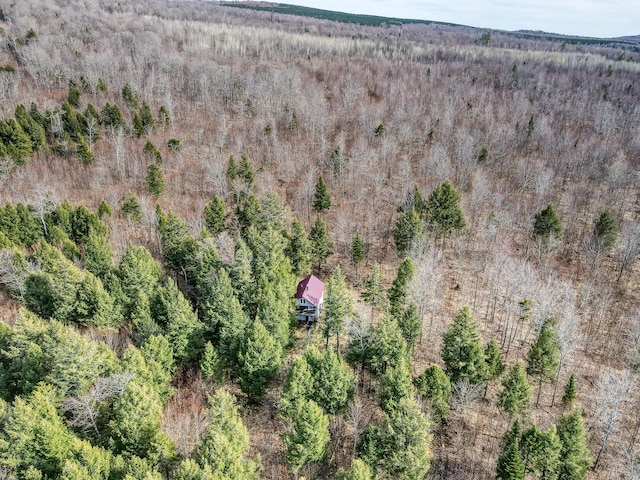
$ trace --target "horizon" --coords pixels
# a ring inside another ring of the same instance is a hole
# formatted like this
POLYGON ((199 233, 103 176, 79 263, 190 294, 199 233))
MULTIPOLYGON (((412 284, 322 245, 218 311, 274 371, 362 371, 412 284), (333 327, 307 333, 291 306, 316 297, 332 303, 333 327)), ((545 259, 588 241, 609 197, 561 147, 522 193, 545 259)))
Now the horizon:
POLYGON ((595 0, 563 0, 552 2, 551 0, 527 1, 500 0, 492 2, 485 0, 459 0, 452 2, 437 0, 422 1, 418 0, 402 0, 391 3, 378 0, 367 1, 361 0, 297 0, 291 5, 296 5, 346 13, 432 21, 458 24, 475 28, 511 31, 538 31, 555 34, 596 38, 611 38, 635 36, 640 35, 640 9, 633 5, 636 0, 614 0, 606 3, 595 0))

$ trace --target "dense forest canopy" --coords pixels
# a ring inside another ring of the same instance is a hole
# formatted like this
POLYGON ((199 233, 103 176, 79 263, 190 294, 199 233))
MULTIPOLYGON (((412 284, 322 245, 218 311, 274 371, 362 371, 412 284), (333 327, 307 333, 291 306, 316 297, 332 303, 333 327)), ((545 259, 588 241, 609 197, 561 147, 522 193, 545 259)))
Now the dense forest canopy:
POLYGON ((432 478, 636 478, 639 466, 640 258, 640 52, 633 40, 576 39, 529 33, 490 32, 456 25, 407 23, 359 24, 237 8, 204 1, 144 0, 140 2, 0 0, 0 477, 11 479, 131 479, 432 478), (323 310, 314 326, 298 325, 294 295, 298 281, 312 272, 325 283, 323 310))

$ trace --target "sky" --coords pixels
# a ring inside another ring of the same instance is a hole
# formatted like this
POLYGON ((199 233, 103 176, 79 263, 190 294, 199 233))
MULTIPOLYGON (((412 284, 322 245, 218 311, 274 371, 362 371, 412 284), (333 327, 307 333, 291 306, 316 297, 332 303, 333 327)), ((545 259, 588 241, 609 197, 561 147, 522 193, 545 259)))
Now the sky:
POLYGON ((482 28, 509 30, 539 30, 551 33, 605 38, 635 35, 640 35, 640 0, 276 0, 282 3, 287 3, 336 11, 393 17, 422 19, 454 23, 482 28))

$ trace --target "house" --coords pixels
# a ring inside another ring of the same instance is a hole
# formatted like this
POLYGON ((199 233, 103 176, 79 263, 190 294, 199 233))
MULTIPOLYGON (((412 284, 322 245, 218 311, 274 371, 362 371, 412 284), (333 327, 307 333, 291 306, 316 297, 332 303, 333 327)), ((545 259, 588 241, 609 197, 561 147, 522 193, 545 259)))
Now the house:
POLYGON ((313 275, 310 275, 299 282, 295 296, 296 300, 296 309, 299 321, 309 325, 317 321, 321 311, 324 297, 324 283, 313 275))

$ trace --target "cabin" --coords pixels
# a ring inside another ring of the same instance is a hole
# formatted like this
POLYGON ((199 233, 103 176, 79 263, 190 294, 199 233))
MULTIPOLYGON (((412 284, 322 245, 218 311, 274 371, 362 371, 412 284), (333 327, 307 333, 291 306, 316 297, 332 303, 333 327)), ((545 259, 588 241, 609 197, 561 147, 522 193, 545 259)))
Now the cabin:
POLYGON ((311 325, 317 321, 321 311, 324 297, 324 283, 313 275, 310 275, 299 282, 295 296, 296 300, 296 309, 299 322, 311 325))

